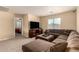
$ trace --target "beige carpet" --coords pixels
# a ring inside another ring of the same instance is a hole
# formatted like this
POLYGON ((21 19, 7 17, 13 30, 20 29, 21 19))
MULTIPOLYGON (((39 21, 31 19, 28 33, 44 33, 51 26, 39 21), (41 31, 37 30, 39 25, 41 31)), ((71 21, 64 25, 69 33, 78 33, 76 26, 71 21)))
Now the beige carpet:
POLYGON ((27 44, 32 41, 36 39, 32 38, 25 38, 21 36, 20 36, 16 37, 16 38, 3 41, 0 42, 0 52, 22 52, 22 45, 27 44))

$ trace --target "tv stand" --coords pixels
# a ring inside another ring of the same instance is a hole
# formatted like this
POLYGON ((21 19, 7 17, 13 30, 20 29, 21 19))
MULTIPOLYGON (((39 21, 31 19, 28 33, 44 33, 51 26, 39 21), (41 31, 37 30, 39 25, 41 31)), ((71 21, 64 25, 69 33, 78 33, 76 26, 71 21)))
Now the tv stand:
POLYGON ((37 29, 30 29, 29 32, 29 36, 30 38, 35 37, 38 35, 43 33, 43 30, 39 28, 35 28, 37 29))

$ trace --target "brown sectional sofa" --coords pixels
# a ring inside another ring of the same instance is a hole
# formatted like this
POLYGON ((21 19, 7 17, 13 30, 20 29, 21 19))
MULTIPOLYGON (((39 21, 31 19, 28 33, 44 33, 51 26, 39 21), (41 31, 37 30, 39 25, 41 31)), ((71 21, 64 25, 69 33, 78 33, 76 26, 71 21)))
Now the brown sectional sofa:
POLYGON ((60 29, 49 29, 47 30, 43 33, 44 34, 38 35, 37 34, 36 39, 42 39, 50 42, 57 38, 57 37, 61 35, 66 36, 66 40, 67 38, 67 37, 70 33, 70 32, 74 30, 70 30, 60 29))
POLYGON ((46 41, 40 38, 36 38, 38 39, 22 46, 22 50, 25 52, 62 52, 66 51, 70 52, 75 51, 79 51, 79 35, 76 31, 72 30, 56 29, 48 29, 50 30, 46 30, 45 34, 48 35, 53 35, 57 37, 51 39, 53 40, 50 42, 46 40, 46 41))

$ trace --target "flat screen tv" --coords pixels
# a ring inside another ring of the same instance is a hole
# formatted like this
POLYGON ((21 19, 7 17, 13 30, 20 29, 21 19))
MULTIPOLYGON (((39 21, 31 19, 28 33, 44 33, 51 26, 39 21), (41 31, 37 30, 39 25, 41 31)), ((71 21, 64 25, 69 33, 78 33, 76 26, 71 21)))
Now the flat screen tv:
POLYGON ((31 21, 30 24, 30 29, 39 28, 39 22, 35 22, 31 21))

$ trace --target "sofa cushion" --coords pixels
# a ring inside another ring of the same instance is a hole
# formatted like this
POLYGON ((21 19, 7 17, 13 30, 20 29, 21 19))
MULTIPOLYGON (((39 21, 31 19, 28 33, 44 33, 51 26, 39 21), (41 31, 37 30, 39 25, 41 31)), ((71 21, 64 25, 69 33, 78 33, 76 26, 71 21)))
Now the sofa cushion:
POLYGON ((72 31, 68 37, 67 42, 68 42, 74 38, 74 37, 79 36, 78 32, 74 31, 72 31))
POLYGON ((75 32, 72 32, 69 36, 68 40, 66 41, 68 42, 67 51, 79 51, 79 34, 75 32))
POLYGON ((56 38, 64 39, 62 40, 67 40, 68 36, 66 35, 60 35, 56 38))
POLYGON ((54 41, 51 42, 56 43, 66 42, 67 38, 67 36, 63 35, 58 36, 54 41))
POLYGON ((76 36, 73 38, 68 42, 68 46, 66 47, 78 47, 79 49, 79 36, 76 36))
POLYGON ((57 44, 58 43, 65 42, 67 41, 59 38, 58 38, 53 41, 52 42, 52 43, 56 43, 57 44))
POLYGON ((53 52, 64 52, 66 50, 67 46, 67 42, 60 42, 62 43, 57 43, 57 44, 51 47, 50 46, 50 51, 53 52))
POLYGON ((67 51, 70 52, 75 52, 79 51, 79 37, 75 37, 77 38, 74 38, 70 41, 68 42, 67 51))

